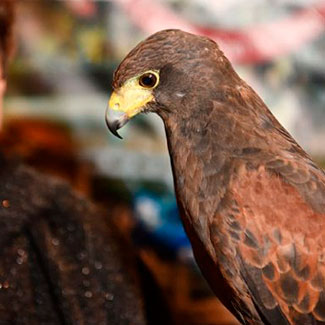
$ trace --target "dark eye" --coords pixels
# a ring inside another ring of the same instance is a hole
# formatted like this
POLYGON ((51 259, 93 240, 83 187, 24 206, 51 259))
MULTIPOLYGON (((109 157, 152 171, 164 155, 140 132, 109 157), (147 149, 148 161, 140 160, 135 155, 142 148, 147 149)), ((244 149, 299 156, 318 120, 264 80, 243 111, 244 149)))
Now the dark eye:
POLYGON ((152 88, 156 86, 157 82, 157 77, 152 73, 144 73, 139 79, 139 83, 142 87, 147 88, 152 88))

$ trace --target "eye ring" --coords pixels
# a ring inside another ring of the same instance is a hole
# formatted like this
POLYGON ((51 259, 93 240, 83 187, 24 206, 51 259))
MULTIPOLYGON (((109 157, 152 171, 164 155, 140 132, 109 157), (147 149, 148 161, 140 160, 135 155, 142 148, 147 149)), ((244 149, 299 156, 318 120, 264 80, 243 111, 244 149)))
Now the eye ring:
POLYGON ((158 75, 157 77, 156 73, 150 71, 145 73, 139 77, 139 84, 141 87, 150 89, 155 88, 158 84, 158 80, 159 82, 158 75))

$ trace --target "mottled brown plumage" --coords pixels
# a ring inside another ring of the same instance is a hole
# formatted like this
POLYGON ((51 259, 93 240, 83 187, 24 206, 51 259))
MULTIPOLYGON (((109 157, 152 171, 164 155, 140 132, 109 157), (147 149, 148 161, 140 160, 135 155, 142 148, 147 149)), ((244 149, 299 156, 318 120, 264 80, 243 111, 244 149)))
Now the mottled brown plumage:
POLYGON ((178 203, 184 225, 191 241, 198 264, 216 294, 234 315, 244 324, 321 324, 325 322, 325 175, 278 122, 255 92, 236 74, 229 62, 213 41, 177 30, 167 30, 155 34, 137 46, 124 60, 116 71, 113 86, 117 92, 127 80, 150 69, 154 69, 160 72, 160 84, 153 90, 154 98, 142 110, 155 112, 162 117, 165 126, 178 203))

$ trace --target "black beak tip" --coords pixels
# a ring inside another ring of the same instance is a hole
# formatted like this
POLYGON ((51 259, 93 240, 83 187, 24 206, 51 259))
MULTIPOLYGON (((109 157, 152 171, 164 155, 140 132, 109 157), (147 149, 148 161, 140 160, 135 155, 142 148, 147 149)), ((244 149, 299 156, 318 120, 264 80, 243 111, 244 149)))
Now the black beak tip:
POLYGON ((123 139, 123 137, 119 135, 117 131, 115 130, 116 131, 112 131, 113 135, 114 135, 118 138, 121 139, 123 139))
POLYGON ((120 124, 118 120, 116 120, 112 122, 110 122, 106 117, 105 122, 106 120, 106 124, 108 128, 114 136, 115 135, 117 138, 122 139, 124 139, 118 134, 117 130, 120 128, 120 124))

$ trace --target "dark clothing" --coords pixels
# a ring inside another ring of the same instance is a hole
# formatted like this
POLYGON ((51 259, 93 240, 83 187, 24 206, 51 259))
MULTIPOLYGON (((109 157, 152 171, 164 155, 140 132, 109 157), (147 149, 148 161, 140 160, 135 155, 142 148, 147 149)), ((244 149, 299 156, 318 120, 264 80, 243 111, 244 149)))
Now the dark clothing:
POLYGON ((0 324, 130 324, 145 324, 142 303, 138 290, 136 278, 133 273, 133 260, 131 256, 122 260, 121 256, 129 256, 125 248, 122 255, 120 246, 105 218, 90 204, 72 192, 66 184, 46 177, 22 165, 7 160, 0 155, 0 320, 0 324))

